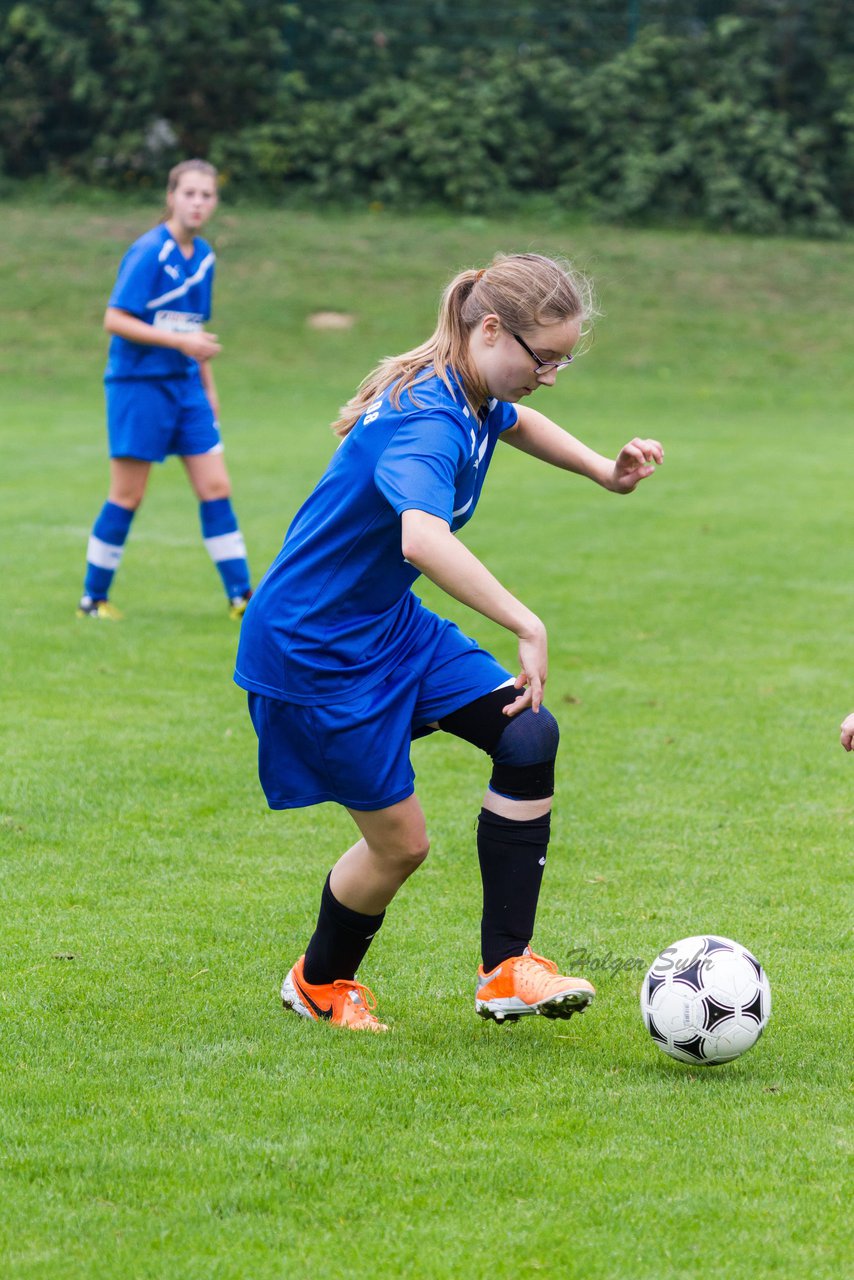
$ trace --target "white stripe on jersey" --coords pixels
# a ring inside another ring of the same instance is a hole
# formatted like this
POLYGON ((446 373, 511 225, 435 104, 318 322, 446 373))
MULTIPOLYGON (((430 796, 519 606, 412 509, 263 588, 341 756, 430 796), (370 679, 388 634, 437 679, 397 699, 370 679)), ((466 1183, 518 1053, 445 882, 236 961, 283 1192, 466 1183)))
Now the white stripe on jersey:
POLYGON ((215 254, 212 252, 204 258, 197 271, 193 276, 189 277, 177 288, 164 294, 157 298, 150 301, 146 304, 148 309, 153 309, 167 302, 186 294, 192 286, 201 281, 215 262, 215 254))
POLYGON ((162 247, 158 257, 158 262, 163 263, 170 254, 172 250, 176 247, 176 243, 172 238, 167 238, 162 247))
POLYGON ((115 570, 120 563, 124 549, 123 545, 109 544, 91 535, 87 547, 87 561, 96 567, 104 569, 115 570))
POLYGON ((246 548, 242 533, 238 530, 231 533, 204 538, 204 544, 212 560, 216 563, 228 560, 246 559, 246 548))

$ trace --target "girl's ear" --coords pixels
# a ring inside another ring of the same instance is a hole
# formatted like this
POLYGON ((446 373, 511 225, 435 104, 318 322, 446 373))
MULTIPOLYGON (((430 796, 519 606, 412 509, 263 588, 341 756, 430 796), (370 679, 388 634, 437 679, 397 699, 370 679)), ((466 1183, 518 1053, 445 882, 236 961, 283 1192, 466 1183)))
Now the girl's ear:
POLYGON ((502 327, 498 316, 493 313, 489 313, 483 317, 481 324, 481 330, 487 345, 492 346, 497 342, 501 332, 502 327))

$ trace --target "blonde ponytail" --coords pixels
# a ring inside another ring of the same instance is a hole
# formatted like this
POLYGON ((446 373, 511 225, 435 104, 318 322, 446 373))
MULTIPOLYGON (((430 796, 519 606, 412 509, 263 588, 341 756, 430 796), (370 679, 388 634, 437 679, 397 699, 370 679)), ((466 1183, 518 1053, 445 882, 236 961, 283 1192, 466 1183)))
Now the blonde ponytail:
POLYGON ((331 430, 345 437, 367 409, 387 388, 392 387, 391 403, 397 408, 404 392, 412 391, 433 372, 449 386, 448 367, 457 375, 472 406, 478 406, 486 397, 486 388, 481 386, 469 355, 469 338, 473 328, 488 314, 496 314, 507 329, 516 332, 542 324, 577 318, 588 325, 595 313, 591 283, 568 263, 535 254, 497 255, 488 268, 463 270, 448 284, 442 296, 436 329, 430 339, 420 346, 397 356, 384 358, 361 384, 355 396, 343 407, 331 430))

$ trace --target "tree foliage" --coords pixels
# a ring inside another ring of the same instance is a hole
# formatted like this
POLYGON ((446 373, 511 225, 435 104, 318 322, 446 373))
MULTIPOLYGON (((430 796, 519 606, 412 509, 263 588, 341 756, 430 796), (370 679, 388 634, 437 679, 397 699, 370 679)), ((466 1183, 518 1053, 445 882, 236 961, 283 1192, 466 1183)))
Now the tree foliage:
POLYGON ((835 234, 854 216, 854 6, 840 0, 590 0, 581 6, 516 0, 424 0, 415 8, 402 0, 325 0, 324 5, 268 0, 22 0, 0 7, 0 159, 6 174, 17 178, 56 170, 116 186, 160 182, 169 163, 188 154, 207 155, 222 167, 235 188, 274 195, 409 205, 433 203, 471 211, 501 207, 534 191, 605 218, 624 219, 690 218, 743 230, 835 234))
POLYGON ((275 112, 280 92, 287 5, 279 0, 170 0, 25 0, 6 6, 0 34, 3 74, 0 83, 0 141, 6 172, 19 177, 57 167, 126 184, 163 172, 164 162, 187 153, 207 153, 215 137, 275 112))

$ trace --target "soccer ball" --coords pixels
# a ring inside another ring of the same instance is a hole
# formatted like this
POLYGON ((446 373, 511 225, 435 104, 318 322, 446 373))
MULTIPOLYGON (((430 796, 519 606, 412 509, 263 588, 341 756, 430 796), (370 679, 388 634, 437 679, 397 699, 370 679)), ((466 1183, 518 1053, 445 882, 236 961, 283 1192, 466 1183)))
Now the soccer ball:
POLYGON ((768 980, 758 960, 741 944, 718 936, 697 936, 684 939, 662 950, 644 977, 640 998, 643 1020, 653 1039, 663 1051, 679 1061, 707 1065, 721 1064, 735 1059, 755 1044, 769 1019, 772 998, 768 980))

